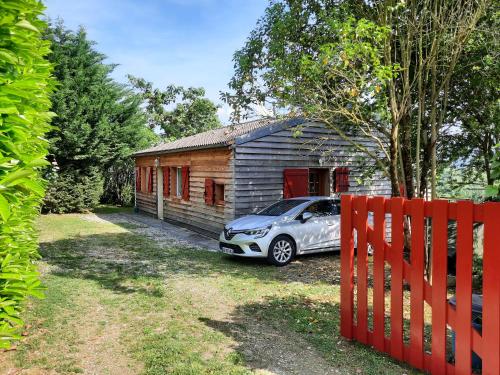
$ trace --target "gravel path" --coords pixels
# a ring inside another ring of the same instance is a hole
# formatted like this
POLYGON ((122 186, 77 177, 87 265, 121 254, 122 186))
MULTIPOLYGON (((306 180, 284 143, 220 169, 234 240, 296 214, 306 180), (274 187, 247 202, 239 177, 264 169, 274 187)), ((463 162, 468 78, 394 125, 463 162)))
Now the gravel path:
POLYGON ((175 244, 181 246, 185 246, 207 251, 218 251, 218 241, 185 228, 174 225, 143 214, 116 213, 112 214, 88 214, 82 215, 83 219, 91 221, 111 222, 118 225, 123 224, 127 225, 132 228, 133 232, 147 237, 157 242, 161 245, 168 245, 175 244))

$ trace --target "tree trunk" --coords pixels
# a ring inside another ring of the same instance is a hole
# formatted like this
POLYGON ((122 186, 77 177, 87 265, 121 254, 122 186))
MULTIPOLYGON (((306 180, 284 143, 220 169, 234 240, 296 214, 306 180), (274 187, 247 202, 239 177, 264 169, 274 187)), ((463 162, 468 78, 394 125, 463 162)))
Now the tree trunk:
POLYGON ((389 167, 390 171, 391 184, 392 196, 400 196, 399 182, 398 173, 398 126, 393 126, 391 131, 390 148, 390 163, 389 167))
POLYGON ((408 199, 412 199, 415 194, 413 178, 414 173, 413 168, 412 145, 412 141, 411 126, 412 128, 411 117, 407 113, 401 120, 401 133, 402 165, 404 172, 405 181, 406 195, 408 199))

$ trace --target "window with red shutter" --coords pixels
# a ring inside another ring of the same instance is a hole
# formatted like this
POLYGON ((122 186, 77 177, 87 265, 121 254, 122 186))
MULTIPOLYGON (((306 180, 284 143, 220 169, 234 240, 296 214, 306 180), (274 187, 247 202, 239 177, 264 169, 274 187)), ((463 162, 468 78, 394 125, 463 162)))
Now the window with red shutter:
POLYGON ((345 167, 337 167, 335 170, 335 191, 338 192, 347 192, 349 189, 349 168, 345 167))
POLYGON ((186 201, 190 200, 189 199, 189 186, 190 188, 189 173, 190 171, 188 166, 184 166, 183 168, 182 166, 182 199, 186 201))
POLYGON ((148 184, 147 189, 148 193, 152 193, 153 191, 153 167, 148 167, 148 184))
POLYGON ((138 193, 141 189, 141 170, 140 168, 136 168, 135 170, 136 184, 136 190, 138 193))
POLYGON ((170 195, 170 168, 168 167, 163 167, 163 196, 165 197, 169 197, 170 195))
POLYGON ((205 194, 204 192, 205 203, 210 206, 213 206, 215 202, 214 189, 215 181, 212 179, 207 178, 206 180, 205 178, 205 194))
POLYGON ((293 197, 309 196, 309 169, 284 169, 284 184, 283 191, 284 199, 295 198, 293 197))

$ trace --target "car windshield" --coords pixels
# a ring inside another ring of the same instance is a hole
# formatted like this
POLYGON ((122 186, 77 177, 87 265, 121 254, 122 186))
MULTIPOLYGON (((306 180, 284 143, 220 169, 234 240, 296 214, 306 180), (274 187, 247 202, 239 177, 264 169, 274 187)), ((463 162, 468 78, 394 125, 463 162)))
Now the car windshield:
POLYGON ((276 203, 268 207, 257 213, 257 215, 266 216, 280 216, 286 213, 292 209, 302 204, 307 202, 307 200, 293 199, 288 200, 283 200, 276 203))

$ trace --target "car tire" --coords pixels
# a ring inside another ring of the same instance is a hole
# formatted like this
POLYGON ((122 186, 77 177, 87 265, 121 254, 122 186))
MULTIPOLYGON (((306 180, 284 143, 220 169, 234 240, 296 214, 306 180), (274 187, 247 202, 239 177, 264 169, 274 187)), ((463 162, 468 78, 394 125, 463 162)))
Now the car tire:
POLYGON ((279 267, 284 266, 290 263, 294 258, 296 254, 296 247, 294 241, 289 237, 284 235, 280 235, 273 240, 269 246, 267 258, 268 262, 274 265, 279 267))

